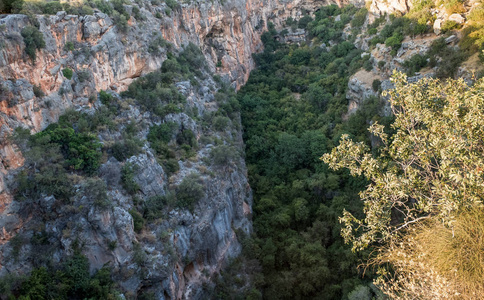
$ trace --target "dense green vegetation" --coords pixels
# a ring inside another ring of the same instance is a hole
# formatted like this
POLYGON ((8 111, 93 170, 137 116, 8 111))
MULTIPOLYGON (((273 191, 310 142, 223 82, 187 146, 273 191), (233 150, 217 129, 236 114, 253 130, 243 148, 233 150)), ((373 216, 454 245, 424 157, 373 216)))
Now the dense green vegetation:
MULTIPOLYGON (((362 52, 348 42, 341 42, 327 52, 316 46, 288 46, 277 43, 271 36, 277 33, 273 30, 264 35, 265 52, 254 56, 258 66, 252 73, 248 82, 239 92, 237 96, 242 108, 242 118, 250 183, 254 193, 254 224, 255 236, 249 239, 241 237, 244 245, 245 259, 258 261, 262 268, 262 276, 254 274, 252 279, 266 299, 346 299, 355 288, 369 283, 357 269, 359 259, 367 254, 354 254, 340 236, 341 226, 338 221, 344 207, 358 216, 363 209, 356 193, 364 187, 365 181, 349 177, 347 173, 330 171, 318 158, 334 146, 341 135, 345 133, 365 143, 369 143, 369 136, 365 129, 371 121, 389 122, 379 115, 380 102, 376 99, 369 99, 360 110, 345 121, 343 117, 349 107, 345 97, 350 75, 362 67, 365 59, 360 57, 362 52)), ((320 8, 315 19, 307 24, 311 27, 341 12, 336 6, 320 8)), ((230 275, 225 282, 222 276, 214 294, 219 298, 230 298, 234 291, 229 288, 230 275)), ((325 30, 332 32, 342 25, 332 22, 324 22, 325 30)), ((254 295, 254 290, 247 290, 247 296, 254 295)))
POLYGON ((36 51, 41 49, 45 47, 45 42, 42 34, 36 27, 32 26, 28 26, 24 28, 23 28, 21 32, 21 34, 24 40, 25 45, 25 50, 26 54, 30 57, 33 62, 35 62, 36 58, 36 51))
POLYGON ((67 201, 73 193, 73 188, 71 185, 71 181, 67 175, 70 170, 78 170, 83 172, 88 175, 94 174, 97 170, 100 164, 101 152, 99 151, 100 145, 97 138, 90 133, 76 132, 66 118, 62 118, 59 123, 51 124, 43 131, 34 135, 30 135, 28 130, 17 129, 15 137, 18 144, 22 147, 26 161, 26 169, 20 173, 17 179, 17 186, 16 195, 17 199, 35 199, 43 194, 54 195, 57 199, 67 201))
POLYGON ((41 267, 35 268, 28 277, 7 276, 0 280, 0 294, 7 299, 19 299, 23 300, 36 299, 40 300, 57 299, 96 299, 103 300, 107 299, 112 300, 117 299, 118 293, 114 287, 114 283, 111 278, 111 270, 109 266, 104 266, 92 276, 90 276, 88 259, 77 250, 72 256, 68 258, 59 266, 41 267))
POLYGON ((397 131, 392 136, 384 132, 384 126, 375 123, 371 127, 371 133, 380 139, 383 146, 378 155, 371 155, 368 145, 352 141, 347 135, 342 136, 340 145, 322 157, 333 169, 348 168, 353 176, 365 176, 369 181, 369 185, 360 195, 365 204, 365 216, 361 218, 346 210, 341 220, 344 225, 342 234, 346 241, 352 244, 354 250, 361 250, 373 245, 379 245, 378 255, 371 263, 380 265, 378 285, 393 299, 428 299, 445 298, 474 299, 483 294, 482 277, 484 265, 481 257, 484 233, 482 195, 484 157, 482 106, 484 102, 484 82, 482 78, 470 84, 462 80, 443 80, 426 78, 410 85, 403 74, 397 72, 394 76, 395 88, 388 92, 395 118, 392 128, 397 131))

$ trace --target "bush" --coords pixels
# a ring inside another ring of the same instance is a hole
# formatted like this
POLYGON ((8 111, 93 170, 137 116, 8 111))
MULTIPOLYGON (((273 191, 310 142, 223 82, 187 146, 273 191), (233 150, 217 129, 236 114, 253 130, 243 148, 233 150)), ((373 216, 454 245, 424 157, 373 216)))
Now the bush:
POLYGON ((428 56, 424 56, 419 54, 416 54, 409 59, 408 59, 403 63, 403 67, 406 68, 407 74, 407 75, 412 76, 422 68, 426 67, 428 63, 428 56))
POLYGON ((62 71, 62 72, 64 76, 65 77, 69 80, 72 79, 73 74, 73 70, 68 68, 64 68, 62 71))
POLYGON ((66 42, 64 48, 67 51, 74 51, 74 43, 69 41, 70 42, 66 42))
POLYGON ((177 206, 181 208, 188 209, 193 212, 196 203, 205 196, 204 188, 201 184, 201 181, 198 174, 192 173, 183 179, 179 186, 175 190, 176 192, 177 206))
POLYGON ((380 89, 381 85, 381 81, 379 79, 375 79, 374 81, 373 79, 372 85, 372 89, 376 92, 380 89))
POLYGON ((158 125, 152 126, 149 131, 147 138, 151 143, 155 143, 156 141, 160 141, 164 143, 169 143, 174 136, 175 131, 178 127, 179 125, 177 123, 173 122, 168 122, 158 125))
POLYGON ((86 81, 90 78, 90 73, 87 69, 85 70, 81 70, 77 72, 77 74, 79 81, 80 82, 82 83, 86 81))
POLYGON ((107 208, 110 204, 107 193, 107 188, 106 183, 102 180, 98 178, 88 178, 85 183, 84 188, 84 195, 91 201, 92 201, 95 206, 103 208, 107 208))
POLYGON ((164 167, 167 174, 167 176, 170 176, 172 174, 177 172, 180 168, 179 163, 178 165, 178 160, 171 158, 166 160, 163 163, 163 167, 164 167))
POLYGON ((165 0, 166 5, 172 10, 176 10, 178 7, 179 9, 179 5, 176 0, 165 0))
POLYGON ((221 145, 213 148, 210 154, 212 161, 215 165, 219 165, 221 166, 229 164, 232 160, 236 158, 236 151, 233 147, 225 145, 221 145))
POLYGON ((0 14, 4 14, 2 13, 8 14, 15 13, 19 13, 22 9, 24 2, 23 0, 3 0, 1 1, 0 2, 0 14))
POLYGON ((101 90, 99 93, 99 98, 102 104, 108 106, 113 102, 114 98, 113 96, 105 91, 101 90))
POLYGON ((213 119, 212 123, 214 127, 217 131, 222 131, 227 130, 230 123, 230 119, 226 117, 220 116, 218 116, 213 119))
POLYGON ((145 222, 142 215, 136 210, 134 209, 130 209, 129 212, 133 219, 133 221, 134 231, 138 233, 143 229, 145 222))
POLYGON ((364 22, 365 22, 368 11, 366 8, 361 8, 354 16, 352 20, 351 21, 351 26, 354 28, 358 28, 362 26, 363 26, 364 22))
POLYGON ((33 91, 35 96, 37 97, 41 97, 45 96, 45 94, 42 90, 40 86, 41 85, 33 85, 33 91))
POLYGON ((373 69, 373 66, 372 59, 370 58, 365 61, 363 66, 365 70, 369 72, 373 69))
POLYGON ((36 50, 41 50, 39 49, 45 48, 45 42, 42 34, 36 27, 32 26, 28 26, 23 29, 22 28, 21 34, 24 40, 25 46, 26 44, 25 50, 26 54, 31 58, 34 63, 36 59, 36 50))
POLYGON ((168 194, 161 196, 155 196, 151 197, 143 203, 143 216, 146 220, 151 221, 161 218, 163 215, 163 209, 166 207, 171 208, 176 202, 175 198, 173 194, 168 194))
POLYGON ((446 33, 447 32, 455 29, 459 29, 461 27, 457 22, 449 20, 447 20, 442 24, 441 29, 442 33, 446 33))
POLYGON ((312 19, 309 15, 305 15, 305 16, 301 18, 298 22, 298 27, 303 29, 307 28, 308 24, 313 21, 312 20, 312 19))
POLYGON ((136 194, 139 190, 140 188, 139 186, 134 179, 135 173, 135 169, 136 167, 130 163, 127 163, 122 167, 121 172, 121 183, 123 187, 128 193, 132 195, 136 194))
POLYGON ((377 28, 371 28, 368 30, 368 34, 371 35, 377 34, 378 32, 377 28))
POLYGON ((88 259, 77 250, 74 250, 74 255, 68 257, 64 263, 60 264, 50 264, 49 268, 41 267, 33 269, 28 277, 10 277, 11 282, 7 288, 2 290, 2 294, 10 297, 7 299, 16 299, 13 295, 21 299, 100 299, 115 299, 116 295, 118 294, 114 288, 114 283, 111 279, 111 270, 107 265, 98 270, 93 276, 90 276, 89 263, 88 259))
POLYGON ((121 162, 125 160, 130 157, 137 155, 142 152, 141 151, 141 141, 127 138, 129 139, 124 140, 116 142, 112 147, 111 150, 113 155, 117 160, 121 162))
POLYGON ((75 132, 71 125, 67 125, 51 124, 43 131, 35 135, 40 138, 44 137, 48 139, 51 143, 55 143, 59 145, 62 152, 66 159, 66 162, 69 167, 76 170, 82 170, 91 175, 95 173, 99 167, 102 154, 99 150, 101 146, 97 137, 89 133, 79 133, 75 132))

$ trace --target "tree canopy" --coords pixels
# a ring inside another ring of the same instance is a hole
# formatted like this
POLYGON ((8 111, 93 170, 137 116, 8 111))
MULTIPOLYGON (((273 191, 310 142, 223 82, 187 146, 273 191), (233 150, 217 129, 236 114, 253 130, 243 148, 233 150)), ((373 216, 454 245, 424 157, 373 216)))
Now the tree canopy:
MULTIPOLYGON (((342 234, 346 241, 352 243, 354 250, 361 250, 375 244, 382 246, 383 252, 376 259, 376 263, 389 262, 394 264, 392 272, 404 274, 405 279, 390 279, 390 284, 381 283, 385 292, 398 298, 415 297, 422 299, 434 299, 448 295, 449 291, 440 291, 436 294, 435 286, 447 286, 449 281, 454 283, 463 278, 482 278, 474 274, 482 274, 484 265, 470 255, 458 255, 462 246, 472 249, 479 245, 480 238, 467 238, 471 236, 482 236, 484 232, 477 216, 482 215, 484 155, 484 79, 479 79, 471 86, 462 79, 445 81, 427 78, 409 85, 404 74, 394 72, 393 81, 396 87, 387 93, 396 119, 391 126, 396 132, 392 135, 385 134, 383 126, 375 122, 369 129, 374 136, 379 138, 381 146, 374 156, 366 144, 352 141, 347 135, 342 135, 339 146, 321 157, 333 169, 348 168, 353 176, 364 176, 369 182, 368 187, 359 194, 364 203, 364 218, 357 218, 346 210, 340 220, 343 224, 342 234), (409 292, 408 287, 421 287, 418 291, 409 292), (411 265, 417 258, 420 266, 411 265), (457 253, 450 258, 446 253, 457 253), (418 283, 424 277, 426 284, 418 283), (467 266, 460 273, 461 266, 467 266)), ((468 295, 477 295, 473 292, 468 295)))

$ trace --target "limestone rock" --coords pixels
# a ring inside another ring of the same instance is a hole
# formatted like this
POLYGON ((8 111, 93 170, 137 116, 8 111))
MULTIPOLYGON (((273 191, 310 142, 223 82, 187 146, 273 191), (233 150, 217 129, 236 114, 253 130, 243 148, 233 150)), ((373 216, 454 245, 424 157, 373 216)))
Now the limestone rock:
POLYGON ((449 21, 453 21, 457 23, 458 24, 463 24, 465 22, 465 18, 460 14, 455 13, 451 15, 450 15, 448 19, 449 21))

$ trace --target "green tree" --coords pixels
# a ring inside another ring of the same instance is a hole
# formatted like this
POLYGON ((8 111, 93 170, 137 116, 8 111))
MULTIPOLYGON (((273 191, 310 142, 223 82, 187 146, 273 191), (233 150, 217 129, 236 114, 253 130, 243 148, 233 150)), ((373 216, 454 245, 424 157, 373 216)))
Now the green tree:
MULTIPOLYGON (((346 210, 340 220, 343 224, 342 234, 346 241, 352 243, 354 250, 361 250, 375 243, 382 245, 403 245, 415 239, 414 229, 424 224, 435 222, 454 232, 453 226, 461 213, 482 206, 484 179, 483 173, 484 167, 484 121, 482 108, 484 101, 484 80, 480 79, 471 86, 461 79, 444 82, 436 79, 424 79, 414 84, 408 84, 405 75, 395 72, 393 79, 396 88, 388 92, 395 117, 393 128, 397 131, 391 137, 384 132, 384 127, 376 123, 371 126, 370 130, 372 134, 380 139, 383 146, 378 150, 378 155, 372 155, 368 146, 363 143, 353 142, 348 135, 343 135, 338 146, 329 154, 323 155, 322 159, 333 169, 348 168, 353 176, 365 176, 370 183, 360 195, 365 204, 364 209, 365 218, 356 217, 346 210), (401 237, 405 242, 399 243, 401 237)), ((405 270, 405 265, 400 265, 401 269, 405 270)), ((481 226, 474 229, 481 230, 481 226)), ((427 237, 427 241, 434 239, 427 237)), ((427 298, 419 296, 415 298, 427 298)))
POLYGON ((45 48, 45 42, 42 34, 36 27, 32 26, 28 26, 23 29, 22 28, 21 34, 24 39, 24 42, 26 46, 25 49, 26 54, 31 58, 34 63, 36 59, 36 50, 40 50, 41 48, 45 48))

